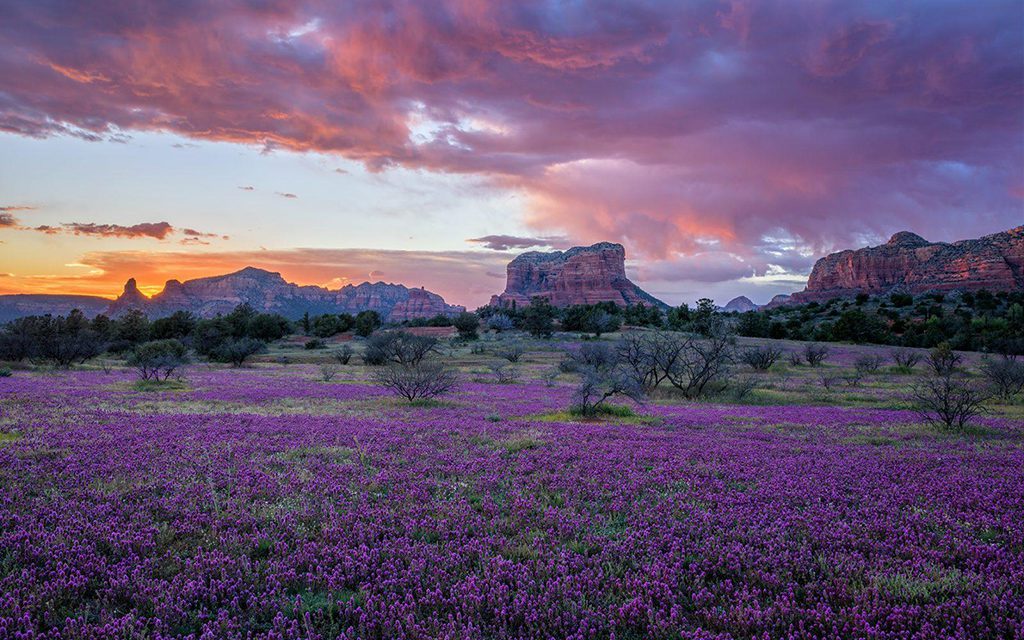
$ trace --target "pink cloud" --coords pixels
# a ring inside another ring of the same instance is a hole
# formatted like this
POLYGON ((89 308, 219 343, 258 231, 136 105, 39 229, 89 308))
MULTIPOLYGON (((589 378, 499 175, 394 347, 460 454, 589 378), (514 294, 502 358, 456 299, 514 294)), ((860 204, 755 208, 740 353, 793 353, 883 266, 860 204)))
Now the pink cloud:
POLYGON ((622 240, 633 258, 687 262, 686 256, 704 255, 722 279, 734 275, 734 258, 760 272, 772 264, 804 269, 807 254, 855 244, 909 227, 937 240, 970 237, 1019 224, 1024 147, 1020 115, 1024 100, 1024 43, 1019 5, 994 0, 935 8, 931 3, 802 5, 749 3, 522 3, 389 1, 372 3, 266 2, 255 6, 216 2, 115 3, 100 9, 15 0, 0 7, 0 78, 0 130, 34 136, 62 134, 100 140, 131 130, 169 130, 188 137, 342 155, 380 171, 391 166, 482 175, 496 186, 522 190, 530 203, 527 220, 538 236, 563 234, 583 240, 622 240))

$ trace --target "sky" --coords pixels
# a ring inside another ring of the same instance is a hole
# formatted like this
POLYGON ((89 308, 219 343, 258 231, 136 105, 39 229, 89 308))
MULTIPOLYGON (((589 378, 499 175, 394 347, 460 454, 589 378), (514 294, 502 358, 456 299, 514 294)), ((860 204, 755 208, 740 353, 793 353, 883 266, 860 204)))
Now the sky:
POLYGON ((646 290, 672 304, 747 295, 756 302, 801 289, 815 260, 831 251, 877 244, 906 229, 938 242, 976 237, 1024 224, 1024 3, 995 1, 565 2, 238 0, 73 1, 5 0, 0 5, 0 293, 78 293, 115 297, 130 276, 150 295, 171 278, 182 280, 255 266, 281 272, 289 281, 327 286, 382 280, 425 287, 472 309, 503 289, 505 264, 518 253, 613 240, 626 246, 628 274, 646 290))

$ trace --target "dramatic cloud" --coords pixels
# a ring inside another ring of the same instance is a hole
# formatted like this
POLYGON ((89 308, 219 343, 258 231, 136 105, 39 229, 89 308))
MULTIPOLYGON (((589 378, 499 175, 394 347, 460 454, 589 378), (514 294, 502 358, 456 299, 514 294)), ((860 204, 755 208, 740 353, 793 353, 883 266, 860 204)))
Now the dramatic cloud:
POLYGON ((156 222, 152 223, 141 223, 129 226, 125 226, 113 224, 81 223, 66 223, 61 226, 66 231, 78 235, 90 235, 108 237, 123 237, 127 238, 148 237, 158 239, 164 239, 174 231, 173 227, 168 222, 156 222))
POLYGON ((212 233, 203 232, 188 228, 178 230, 166 221, 140 223, 128 226, 115 224, 82 223, 78 222, 63 223, 58 226, 48 225, 41 225, 34 227, 21 229, 36 231, 52 235, 65 233, 82 236, 89 236, 123 238, 151 238, 159 240, 163 240, 176 233, 186 236, 183 240, 183 244, 210 244, 199 239, 206 238, 218 238, 226 240, 229 236, 212 233))
POLYGON ((506 251, 510 249, 523 249, 535 247, 549 247, 558 244, 566 244, 566 238, 559 236, 533 238, 505 235, 489 235, 483 237, 468 239, 467 242, 481 244, 486 248, 499 251, 506 251))
POLYGON ((379 171, 391 166, 485 176, 493 185, 525 194, 529 225, 539 234, 563 233, 583 241, 624 241, 631 256, 688 269, 699 254, 724 278, 783 264, 775 239, 784 238, 789 262, 806 264, 810 254, 879 239, 907 227, 936 240, 972 237, 1019 224, 1024 203, 1024 141, 1020 116, 1024 101, 1024 5, 1016 1, 864 3, 652 2, 487 2, 400 0, 377 2, 191 2, 109 3, 100 8, 75 3, 11 0, 0 5, 0 130, 31 136, 72 135, 91 140, 117 139, 132 130, 168 130, 191 138, 339 154, 379 171))
POLYGON ((13 215, 4 211, 0 211, 0 228, 9 227, 14 227, 18 226, 19 222, 17 218, 13 215))

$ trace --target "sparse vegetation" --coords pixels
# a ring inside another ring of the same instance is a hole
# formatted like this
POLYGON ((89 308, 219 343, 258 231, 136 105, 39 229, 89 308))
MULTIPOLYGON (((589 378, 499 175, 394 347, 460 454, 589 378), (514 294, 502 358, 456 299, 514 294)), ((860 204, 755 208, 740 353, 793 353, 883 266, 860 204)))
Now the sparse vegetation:
POLYGON ((374 382, 401 397, 411 402, 418 400, 429 399, 449 393, 458 382, 458 376, 453 370, 437 362, 422 362, 417 364, 405 366, 393 362, 380 368, 373 373, 374 382))
POLYGON ((810 343, 804 346, 803 354, 803 358, 809 366, 814 367, 821 366, 828 357, 830 352, 829 348, 825 345, 810 343))
POLYGON ((163 339, 147 342, 134 348, 128 357, 126 362, 128 366, 136 370, 140 379, 144 381, 162 381, 166 380, 189 361, 187 348, 177 339, 163 339))
POLYGON ((768 371, 781 357, 783 353, 781 348, 770 346, 748 348, 741 352, 740 357, 741 361, 757 371, 768 371))

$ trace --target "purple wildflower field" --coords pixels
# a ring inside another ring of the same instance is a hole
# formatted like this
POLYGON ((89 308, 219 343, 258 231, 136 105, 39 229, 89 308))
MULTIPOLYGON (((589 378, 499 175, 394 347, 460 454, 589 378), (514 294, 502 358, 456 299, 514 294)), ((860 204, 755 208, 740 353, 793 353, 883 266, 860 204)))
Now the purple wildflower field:
POLYGON ((568 405, 570 388, 531 381, 510 385, 465 382, 447 400, 422 406, 402 405, 359 379, 323 383, 305 369, 272 367, 243 370, 193 369, 181 390, 138 392, 129 374, 92 371, 16 375, 0 385, 0 638, 672 638, 1024 638, 1024 440, 1018 423, 990 417, 977 434, 955 437, 928 430, 908 411, 818 406, 647 405, 636 419, 573 422, 554 413, 568 405))

